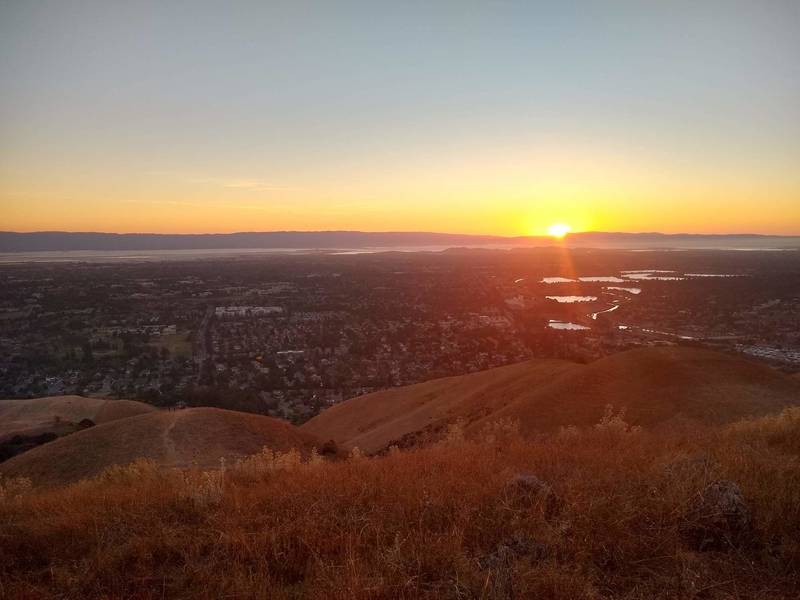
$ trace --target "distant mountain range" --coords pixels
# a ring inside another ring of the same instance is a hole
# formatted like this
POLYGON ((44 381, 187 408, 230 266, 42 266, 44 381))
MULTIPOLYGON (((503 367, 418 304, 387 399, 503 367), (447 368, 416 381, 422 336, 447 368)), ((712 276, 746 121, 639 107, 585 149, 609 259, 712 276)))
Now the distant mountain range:
POLYGON ((531 247, 550 246, 562 243, 570 247, 652 248, 800 248, 800 236, 775 236, 752 234, 718 235, 598 232, 572 233, 561 242, 549 237, 526 236, 512 237, 421 232, 298 231, 246 232, 222 234, 178 234, 71 232, 48 231, 24 233, 16 232, 0 232, 0 252, 97 251, 209 250, 224 249, 328 249, 397 248, 422 246, 455 247, 508 246, 531 247))

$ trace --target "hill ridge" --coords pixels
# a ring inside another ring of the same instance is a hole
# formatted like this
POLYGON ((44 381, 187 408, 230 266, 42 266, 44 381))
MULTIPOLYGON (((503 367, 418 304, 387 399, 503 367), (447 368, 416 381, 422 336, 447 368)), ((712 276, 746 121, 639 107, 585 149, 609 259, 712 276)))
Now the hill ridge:
POLYGON ((133 400, 96 398, 73 395, 64 395, 27 399, 12 399, 0 400, 0 440, 17 434, 26 435, 53 430, 69 423, 76 423, 88 418, 96 424, 100 424, 123 418, 157 410, 153 405, 133 400))
POLYGON ((412 445, 435 436, 446 424, 460 417, 467 422, 467 433, 476 433, 488 423, 500 419, 510 419, 518 422, 522 433, 529 436, 571 425, 586 426, 599 422, 607 404, 626 411, 631 424, 653 427, 676 419, 685 418, 707 424, 722 424, 745 417, 773 413, 787 406, 800 403, 800 382, 765 365, 742 358, 698 348, 673 346, 641 348, 605 357, 585 365, 563 361, 532 361, 452 378, 434 380, 413 386, 388 390, 348 400, 321 413, 300 428, 323 438, 331 438, 342 445, 357 446, 366 452, 379 452, 391 444, 412 445), (384 411, 384 419, 378 421, 370 414, 378 410, 384 411))
POLYGON ((318 439, 306 432, 302 432, 287 422, 267 416, 209 407, 199 407, 173 411, 161 410, 122 419, 80 431, 36 448, 0 464, 0 474, 11 477, 20 476, 31 478, 36 485, 61 485, 97 475, 109 466, 129 463, 141 458, 152 460, 164 468, 189 467, 213 468, 219 466, 221 457, 229 461, 261 451, 264 446, 283 451, 295 448, 306 453, 319 444, 318 439))

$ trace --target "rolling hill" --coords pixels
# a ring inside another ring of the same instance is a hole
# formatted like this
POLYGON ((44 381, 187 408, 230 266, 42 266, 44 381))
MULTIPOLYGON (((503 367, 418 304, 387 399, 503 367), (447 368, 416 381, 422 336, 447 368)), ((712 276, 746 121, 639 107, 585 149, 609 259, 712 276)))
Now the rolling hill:
POLYGON ((283 421, 264 416, 212 408, 193 408, 176 411, 155 411, 114 421, 75 433, 36 448, 0 464, 0 474, 8 477, 23 476, 40 485, 60 485, 96 475, 111 465, 129 463, 140 458, 150 459, 165 467, 217 467, 222 456, 230 461, 238 457, 256 453, 266 446, 278 450, 298 449, 305 452, 318 445, 316 438, 283 421))
POLYGON ((580 365, 571 362, 558 360, 535 360, 460 376, 444 378, 405 387, 390 389, 354 398, 331 407, 301 426, 301 429, 322 439, 332 439, 340 444, 357 447, 368 452, 374 452, 407 435, 412 435, 460 418, 474 421, 498 411, 516 399, 556 378, 579 369, 580 365))
POLYGON ((746 416, 774 413, 789 405, 800 404, 800 382, 759 363, 702 349, 675 346, 637 349, 603 358, 587 365, 548 360, 536 360, 482 372, 384 391, 352 399, 324 411, 300 428, 323 439, 330 438, 345 446, 357 446, 367 452, 377 452, 392 444, 409 445, 438 435, 446 424, 460 418, 466 420, 468 433, 478 431, 489 422, 500 419, 512 419, 518 422, 522 433, 528 436, 570 425, 585 426, 599 422, 607 404, 626 409, 626 422, 651 428, 679 417, 713 425, 731 422, 746 416))
POLYGON ((120 419, 155 411, 153 406, 138 401, 91 398, 71 395, 15 400, 0 400, 0 440, 17 435, 31 435, 47 431, 53 431, 59 434, 65 433, 70 426, 84 419, 91 419, 96 425, 120 419))

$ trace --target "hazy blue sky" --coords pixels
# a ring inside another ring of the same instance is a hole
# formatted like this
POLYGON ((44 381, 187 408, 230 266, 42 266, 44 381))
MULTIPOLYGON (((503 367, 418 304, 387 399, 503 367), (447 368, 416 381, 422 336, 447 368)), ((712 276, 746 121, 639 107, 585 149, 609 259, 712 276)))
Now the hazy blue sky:
POLYGON ((463 2, 46 2, 1 0, 0 13, 0 229, 213 231, 285 229, 418 229, 496 233, 537 232, 556 220, 584 229, 800 232, 800 5, 799 1, 463 2))

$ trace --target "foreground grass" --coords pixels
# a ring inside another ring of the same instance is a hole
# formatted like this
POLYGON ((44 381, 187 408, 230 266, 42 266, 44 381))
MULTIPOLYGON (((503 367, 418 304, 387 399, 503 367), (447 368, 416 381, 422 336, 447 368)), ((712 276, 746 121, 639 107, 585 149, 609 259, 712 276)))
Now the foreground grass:
POLYGON ((506 427, 478 441, 462 441, 456 432, 436 447, 373 458, 354 457, 340 462, 302 461, 295 455, 265 455, 220 474, 161 472, 146 463, 112 471, 102 478, 54 491, 30 491, 0 502, 0 596, 11 598, 565 598, 797 598, 800 584, 800 410, 716 431, 675 426, 669 433, 631 432, 623 425, 578 432, 574 430, 533 441, 522 441, 506 427), (681 531, 688 505, 709 482, 723 478, 739 485, 754 517, 755 529, 748 542, 702 553, 691 549, 681 531), (553 490, 546 501, 519 502, 507 485, 519 473, 533 473, 553 490), (525 551, 502 554, 497 551, 510 539, 522 538, 530 545, 525 551))

